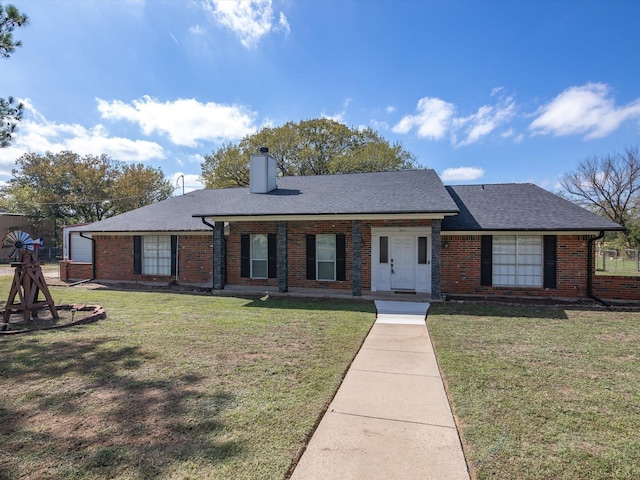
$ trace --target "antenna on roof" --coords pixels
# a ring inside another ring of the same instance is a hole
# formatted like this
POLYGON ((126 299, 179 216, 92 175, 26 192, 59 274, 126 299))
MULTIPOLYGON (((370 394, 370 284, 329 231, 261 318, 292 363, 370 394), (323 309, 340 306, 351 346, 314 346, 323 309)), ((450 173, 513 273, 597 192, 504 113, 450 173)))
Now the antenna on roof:
POLYGON ((181 175, 177 177, 176 182, 176 186, 180 185, 179 184, 179 181, 182 180, 182 195, 184 195, 184 176, 182 173, 181 175))

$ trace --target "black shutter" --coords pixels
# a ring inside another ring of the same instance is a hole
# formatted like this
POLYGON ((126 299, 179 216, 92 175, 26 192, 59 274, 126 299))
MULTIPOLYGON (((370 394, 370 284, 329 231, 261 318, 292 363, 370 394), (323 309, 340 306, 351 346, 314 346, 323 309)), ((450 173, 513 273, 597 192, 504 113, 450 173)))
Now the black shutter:
POLYGON ((241 277, 250 277, 251 268, 250 265, 250 234, 241 234, 241 277))
POLYGON ((268 234, 268 278, 277 278, 277 247, 276 234, 268 234))
POLYGON ((480 284, 483 286, 492 286, 492 247, 493 241, 491 235, 485 235, 481 237, 481 263, 480 284))
POLYGON ((133 237, 134 248, 133 253, 133 274, 142 274, 142 237, 138 235, 133 237))
POLYGON ((174 276, 177 274, 177 239, 177 235, 171 235, 171 275, 174 276))
POLYGON ((557 288, 557 237, 554 235, 545 235, 543 241, 544 273, 543 288, 557 288))
POLYGON ((309 280, 316 280, 316 236, 309 233, 306 237, 306 278, 309 280))
POLYGON ((344 234, 336 234, 336 280, 341 281, 346 280, 346 243, 344 234))

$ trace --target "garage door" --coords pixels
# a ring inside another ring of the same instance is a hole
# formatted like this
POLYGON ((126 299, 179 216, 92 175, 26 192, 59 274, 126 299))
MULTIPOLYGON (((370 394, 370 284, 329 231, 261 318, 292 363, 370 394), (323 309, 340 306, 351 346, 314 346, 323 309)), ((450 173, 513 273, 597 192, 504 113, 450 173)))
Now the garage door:
POLYGON ((92 263, 92 242, 88 239, 80 236, 79 232, 70 232, 69 239, 70 252, 69 253, 69 259, 78 262, 92 263))

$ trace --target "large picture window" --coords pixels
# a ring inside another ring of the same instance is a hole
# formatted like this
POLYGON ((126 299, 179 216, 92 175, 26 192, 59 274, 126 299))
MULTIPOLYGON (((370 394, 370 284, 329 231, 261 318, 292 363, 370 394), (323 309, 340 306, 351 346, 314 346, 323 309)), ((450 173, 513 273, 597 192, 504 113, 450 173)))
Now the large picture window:
POLYGON ((316 250, 317 272, 317 279, 332 281, 336 280, 336 235, 316 235, 316 250))
POLYGON ((257 235, 251 235, 251 278, 264 279, 268 277, 268 236, 259 234, 257 235))
POLYGON ((497 235, 493 237, 492 266, 492 282, 494 286, 543 287, 543 240, 542 236, 497 235))
POLYGON ((143 236, 142 269, 142 273, 146 275, 171 275, 171 236, 167 235, 155 235, 151 236, 143 236))

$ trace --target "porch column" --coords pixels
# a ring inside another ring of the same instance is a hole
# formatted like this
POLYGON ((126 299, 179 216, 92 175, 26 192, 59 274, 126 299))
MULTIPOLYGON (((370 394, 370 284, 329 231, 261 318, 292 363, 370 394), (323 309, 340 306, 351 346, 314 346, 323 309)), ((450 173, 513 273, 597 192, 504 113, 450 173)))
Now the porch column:
POLYGON ((224 273, 226 262, 225 256, 224 233, 224 222, 220 221, 216 221, 214 226, 213 237, 213 254, 214 258, 213 275, 213 290, 220 290, 224 289, 224 273))
POLYGON ((286 293, 288 290, 288 260, 287 253, 288 249, 287 240, 287 222, 281 220, 278 224, 277 252, 278 256, 278 285, 280 293, 286 293))
POLYGON ((432 240, 431 279, 431 298, 434 300, 441 300, 441 223, 441 219, 434 219, 432 222, 432 240))
POLYGON ((361 296, 361 287, 362 279, 361 281, 362 261, 362 239, 361 220, 354 220, 352 223, 352 296, 361 296))

